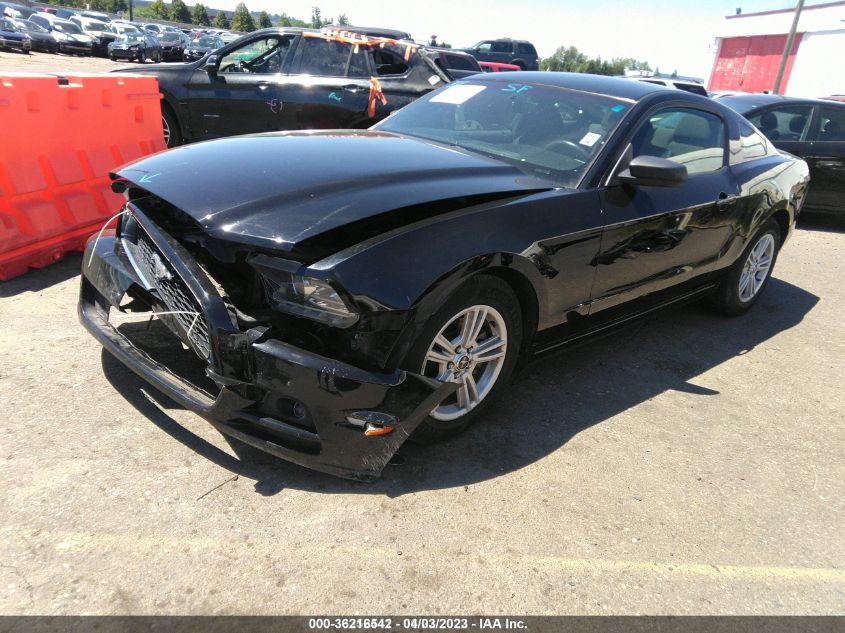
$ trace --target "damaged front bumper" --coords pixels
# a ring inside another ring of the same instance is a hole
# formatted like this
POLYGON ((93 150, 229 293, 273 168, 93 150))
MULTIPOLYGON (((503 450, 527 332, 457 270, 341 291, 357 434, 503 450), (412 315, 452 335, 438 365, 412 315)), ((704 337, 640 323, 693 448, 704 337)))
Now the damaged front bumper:
MULTIPOLYGON (((119 308, 128 291, 145 286, 136 272, 119 256, 121 240, 111 234, 89 242, 84 255, 79 310, 80 321, 106 349, 130 369, 179 404, 204 417, 221 432, 278 457, 312 469, 352 479, 377 478, 390 459, 432 409, 455 390, 455 385, 399 370, 389 374, 367 371, 302 349, 255 331, 226 330, 209 323, 210 354, 206 362, 192 357, 195 362, 208 363, 204 371, 220 390, 215 396, 198 387, 140 348, 109 321, 110 310, 119 308)), ((173 307, 153 302, 152 310, 159 312, 173 307)))

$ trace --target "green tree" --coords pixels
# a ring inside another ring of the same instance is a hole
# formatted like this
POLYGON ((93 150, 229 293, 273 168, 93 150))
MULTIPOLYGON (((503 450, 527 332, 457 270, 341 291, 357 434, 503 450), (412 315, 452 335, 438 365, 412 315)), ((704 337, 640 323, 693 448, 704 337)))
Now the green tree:
POLYGON ((269 16, 266 11, 262 11, 259 15, 258 22, 259 28, 268 28, 272 27, 272 22, 269 16))
POLYGON ((231 30, 238 32, 251 32, 256 30, 255 22, 244 2, 237 3, 237 5, 233 13, 231 30))
POLYGON ((626 69, 635 70, 649 70, 649 63, 629 58, 615 58, 611 60, 602 60, 601 57, 589 58, 574 46, 566 47, 560 46, 552 56, 542 60, 539 67, 543 70, 594 74, 605 75, 623 75, 626 69))
POLYGON ((218 10, 215 16, 214 25, 215 27, 223 29, 230 29, 230 23, 228 18, 223 10, 218 10))
POLYGON ((310 23, 307 23, 304 21, 288 15, 286 13, 282 13, 278 22, 276 26, 285 27, 300 27, 305 28, 310 26, 310 23))
POLYGON ((108 3, 109 9, 108 7, 109 12, 113 13, 117 13, 124 12, 128 10, 128 4, 126 0, 110 0, 108 3))
POLYGON ((105 0, 89 0, 88 6, 89 10, 94 11, 108 11, 110 7, 105 0))
POLYGON ((193 8, 191 14, 191 23, 197 25, 206 26, 210 26, 211 22, 205 6, 198 2, 193 8))
POLYGON ((182 23, 191 23, 191 12, 183 0, 172 0, 170 8, 170 19, 175 22, 182 23))
POLYGON ((337 24, 341 26, 346 26, 350 25, 349 19, 345 13, 343 13, 338 15, 337 24))
POLYGON ((325 23, 322 19, 321 15, 321 11, 319 7, 313 5, 312 10, 311 22, 310 26, 317 29, 321 28, 325 23))
POLYGON ((169 13, 168 8, 162 0, 155 0, 147 7, 152 15, 153 16, 160 19, 169 19, 169 13))

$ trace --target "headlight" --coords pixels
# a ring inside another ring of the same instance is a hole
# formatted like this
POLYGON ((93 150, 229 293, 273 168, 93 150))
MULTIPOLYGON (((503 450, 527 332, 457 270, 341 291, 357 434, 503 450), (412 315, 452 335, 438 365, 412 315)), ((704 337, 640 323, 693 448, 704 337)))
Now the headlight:
POLYGON ((336 290, 326 281, 314 277, 298 275, 288 269, 299 266, 292 262, 282 261, 263 255, 258 255, 247 260, 258 272, 262 281, 267 299, 272 307, 288 314, 318 321, 334 327, 349 327, 357 321, 358 315, 350 311, 336 290))

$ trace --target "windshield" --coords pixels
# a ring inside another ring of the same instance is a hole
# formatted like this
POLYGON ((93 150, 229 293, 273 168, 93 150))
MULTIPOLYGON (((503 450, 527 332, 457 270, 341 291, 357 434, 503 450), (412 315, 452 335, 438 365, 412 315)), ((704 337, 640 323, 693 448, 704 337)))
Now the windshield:
POLYGON ((397 112, 373 128, 457 146, 508 162, 533 175, 550 178, 566 186, 575 186, 630 106, 628 102, 588 93, 543 85, 491 80, 478 80, 452 84, 416 101, 397 112))
POLYGON ((10 32, 15 32, 19 30, 10 20, 4 19, 0 19, 0 29, 10 32))
POLYGON ((161 41, 169 42, 173 42, 180 41, 180 36, 178 33, 170 32, 165 32, 160 38, 161 41))
POLYGON ((127 33, 122 36, 119 41, 126 43, 130 43, 143 42, 145 37, 139 33, 127 33))
POLYGON ((221 43, 219 39, 214 37, 203 36, 205 37, 201 37, 196 41, 195 46, 199 47, 210 48, 216 48, 220 47, 221 43))
POLYGON ((54 27, 55 29, 64 33, 75 34, 81 34, 82 32, 79 27, 72 23, 54 23, 54 27))
POLYGON ((27 30, 34 32, 40 32, 45 33, 49 31, 31 21, 26 21, 21 22, 21 26, 27 30))

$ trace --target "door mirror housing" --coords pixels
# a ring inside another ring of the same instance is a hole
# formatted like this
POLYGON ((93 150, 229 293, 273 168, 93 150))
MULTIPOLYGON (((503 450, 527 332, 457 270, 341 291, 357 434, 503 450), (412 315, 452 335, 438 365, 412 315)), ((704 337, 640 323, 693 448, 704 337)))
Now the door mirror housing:
POLYGON ((220 60, 219 55, 215 54, 209 54, 206 58, 202 68, 204 70, 210 75, 213 75, 217 73, 218 65, 220 60))
POLYGON ((686 166, 668 159, 651 156, 639 156, 629 160, 626 166, 615 175, 611 184, 626 184, 636 186, 679 187, 686 183, 688 175, 686 166))

